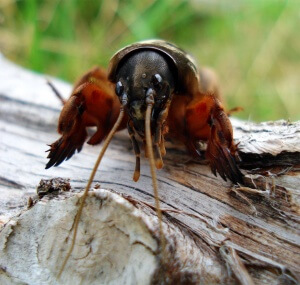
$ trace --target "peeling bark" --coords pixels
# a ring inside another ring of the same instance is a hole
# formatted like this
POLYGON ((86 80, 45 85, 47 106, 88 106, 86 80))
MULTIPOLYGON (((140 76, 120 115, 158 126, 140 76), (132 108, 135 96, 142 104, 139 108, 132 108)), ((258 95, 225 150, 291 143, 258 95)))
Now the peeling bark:
MULTIPOLYGON (((3 225, 0 235, 0 284, 147 284, 151 283, 190 284, 298 284, 300 279, 300 197, 300 123, 281 121, 256 124, 233 119, 235 139, 239 144, 239 153, 242 159, 241 166, 246 177, 245 185, 235 186, 213 175, 204 160, 191 160, 182 146, 168 142, 164 169, 157 172, 163 215, 163 224, 167 242, 166 263, 162 263, 159 247, 159 234, 152 190, 150 172, 146 159, 142 159, 141 178, 137 184, 132 181, 135 160, 130 141, 125 131, 117 134, 110 146, 94 181, 94 189, 89 195, 79 226, 79 235, 74 251, 60 280, 56 276, 72 238, 71 231, 82 190, 86 183, 100 147, 85 146, 82 152, 60 166, 45 171, 47 145, 58 137, 55 131, 61 106, 43 76, 23 70, 0 57, 0 192, 0 221, 3 225), (42 179, 41 185, 36 189, 42 179)), ((71 89, 68 84, 54 80, 55 86, 67 97, 71 89)))

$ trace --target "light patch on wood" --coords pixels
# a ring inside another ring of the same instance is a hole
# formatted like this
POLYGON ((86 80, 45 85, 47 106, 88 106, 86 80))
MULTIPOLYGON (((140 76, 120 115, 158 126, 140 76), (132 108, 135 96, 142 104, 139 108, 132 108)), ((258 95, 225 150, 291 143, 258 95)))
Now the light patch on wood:
MULTIPOLYGON (((3 251, 0 257, 0 267, 5 269, 6 275, 9 275, 12 283, 16 280, 21 280, 29 284, 40 284, 44 282, 48 284, 83 284, 99 284, 99 280, 105 284, 131 283, 134 279, 141 284, 149 284, 157 265, 155 255, 157 244, 143 220, 144 216, 126 200, 115 194, 104 190, 96 190, 89 194, 79 225, 79 235, 73 253, 60 280, 56 280, 56 276, 60 267, 61 263, 70 243, 71 231, 77 209, 79 194, 69 197, 62 196, 51 200, 44 198, 27 211, 23 212, 19 217, 15 217, 10 223, 5 226, 0 235, 0 242, 3 251), (19 252, 22 252, 22 258, 20 258, 19 252), (30 266, 31 270, 27 270, 30 266)), ((0 271, 0 281, 4 279, 0 271)))

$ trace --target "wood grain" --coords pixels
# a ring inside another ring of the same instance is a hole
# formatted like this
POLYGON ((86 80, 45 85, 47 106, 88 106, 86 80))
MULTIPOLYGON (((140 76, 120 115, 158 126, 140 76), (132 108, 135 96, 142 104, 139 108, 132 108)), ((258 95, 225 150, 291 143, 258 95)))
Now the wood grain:
MULTIPOLYGON (((284 121, 268 122, 259 124, 232 119, 236 141, 239 145, 239 153, 242 159, 241 166, 246 177, 246 185, 236 186, 213 175, 204 160, 191 160, 183 147, 173 142, 167 142, 167 154, 164 160, 164 168, 157 172, 160 195, 165 225, 171 228, 169 238, 177 232, 183 233, 189 244, 193 243, 192 249, 212 260, 216 270, 213 275, 215 279, 205 279, 209 270, 202 271, 202 279, 197 279, 195 283, 207 284, 236 283, 246 284, 247 277, 243 274, 243 267, 255 284, 297 284, 300 279, 300 159, 300 122, 293 123, 284 121), (235 273, 240 269, 241 275, 235 273)), ((59 102, 47 85, 45 76, 32 73, 16 66, 0 57, 0 218, 2 225, 15 216, 26 207, 28 197, 36 195, 36 188, 41 179, 64 178, 70 180, 73 195, 82 190, 86 183, 101 146, 85 146, 81 152, 59 166, 45 171, 47 145, 57 139, 56 126, 61 107, 59 102)), ((120 195, 150 217, 155 216, 154 211, 146 205, 154 205, 149 165, 144 157, 141 162, 141 179, 136 183, 132 181, 135 159, 127 132, 121 132, 115 136, 104 158, 93 184, 120 195)), ((67 97, 71 87, 66 83, 54 80, 55 86, 67 97)), ((191 267, 191 271, 200 277, 200 264, 191 267)), ((187 250, 188 246, 182 244, 173 251, 187 250)), ((157 283, 161 281, 157 276, 151 280, 157 283)), ((180 264, 182 255, 176 253, 180 264)), ((190 258, 193 262, 197 264, 197 258, 190 258)), ((180 266, 180 271, 184 272, 184 267, 180 266)))

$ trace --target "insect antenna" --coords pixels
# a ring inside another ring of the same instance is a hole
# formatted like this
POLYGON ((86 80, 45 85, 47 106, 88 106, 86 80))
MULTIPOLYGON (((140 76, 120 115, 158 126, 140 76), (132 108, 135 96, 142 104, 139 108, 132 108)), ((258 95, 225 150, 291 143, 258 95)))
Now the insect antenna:
POLYGON ((54 93, 58 98, 61 101, 62 105, 65 105, 66 101, 54 85, 50 80, 51 79, 47 79, 47 83, 50 87, 54 93))
POLYGON ((162 257, 164 256, 165 246, 165 240, 163 232, 162 221, 162 214, 160 206, 158 190, 156 171, 154 156, 153 151, 151 131, 151 116, 152 110, 154 103, 154 93, 155 91, 153 89, 149 88, 146 94, 146 102, 147 106, 145 118, 145 125, 146 147, 146 151, 149 159, 152 181, 155 200, 155 204, 157 215, 159 221, 159 225, 160 237, 162 253, 162 257))
POLYGON ((64 260, 58 275, 58 279, 59 279, 63 271, 72 252, 74 248, 77 235, 77 233, 79 222, 81 216, 85 201, 87 197, 90 187, 100 163, 111 140, 114 134, 115 134, 119 127, 121 123, 124 116, 124 108, 127 103, 127 96, 125 93, 122 97, 122 104, 118 118, 105 140, 103 146, 96 162, 90 176, 81 199, 80 205, 74 221, 74 229, 72 242, 69 250, 64 260))

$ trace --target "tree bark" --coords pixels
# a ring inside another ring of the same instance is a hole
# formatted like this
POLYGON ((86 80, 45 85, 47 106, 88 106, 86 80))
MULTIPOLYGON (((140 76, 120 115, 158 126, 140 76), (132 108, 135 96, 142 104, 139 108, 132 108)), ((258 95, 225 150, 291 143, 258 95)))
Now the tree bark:
MULTIPOLYGON (((300 279, 300 198, 300 122, 293 123, 285 121, 268 122, 259 124, 232 119, 234 134, 242 161, 240 165, 246 177, 244 185, 235 186, 213 175, 204 159, 192 160, 183 147, 175 142, 167 142, 167 154, 164 159, 164 169, 157 171, 166 247, 162 255, 160 245, 161 241, 154 203, 150 170, 146 159, 142 158, 141 178, 137 183, 132 181, 135 160, 128 134, 124 132, 118 133, 113 140, 97 173, 82 214, 74 250, 60 279, 57 275, 72 239, 72 229, 79 201, 101 146, 84 146, 82 152, 60 166, 45 171, 47 145, 57 139, 56 127, 61 105, 47 84, 45 76, 32 73, 14 65, 0 56, 0 188, 1 192, 0 211, 2 228, 0 234, 0 284, 237 284, 298 284, 300 279)), ((70 85, 53 79, 54 86, 67 98, 71 89, 70 85)))

